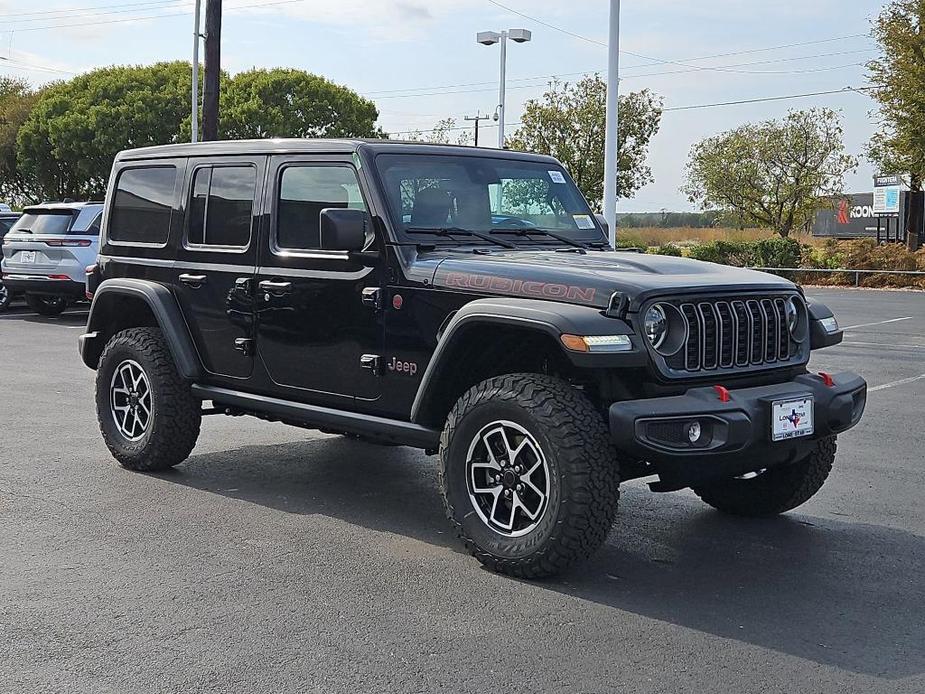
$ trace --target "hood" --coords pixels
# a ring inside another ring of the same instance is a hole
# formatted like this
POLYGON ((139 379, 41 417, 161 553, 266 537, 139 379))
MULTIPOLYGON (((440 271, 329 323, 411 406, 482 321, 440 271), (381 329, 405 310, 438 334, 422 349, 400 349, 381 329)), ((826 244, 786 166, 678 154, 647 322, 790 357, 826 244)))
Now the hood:
POLYGON ((790 281, 766 273, 677 257, 615 251, 578 253, 552 250, 518 250, 480 254, 452 255, 439 262, 434 273, 433 286, 453 291, 472 293, 528 297, 605 307, 615 291, 623 292, 630 301, 630 310, 637 310, 640 303, 653 296, 709 292, 762 291, 783 291, 795 289, 790 281))

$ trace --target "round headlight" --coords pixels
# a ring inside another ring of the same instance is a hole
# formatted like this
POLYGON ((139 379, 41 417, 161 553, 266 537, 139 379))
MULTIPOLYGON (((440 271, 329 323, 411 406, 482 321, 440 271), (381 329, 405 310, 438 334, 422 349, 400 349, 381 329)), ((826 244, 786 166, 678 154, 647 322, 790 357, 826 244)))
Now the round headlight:
POLYGON ((787 300, 785 307, 785 310, 788 330, 791 336, 796 336, 796 332, 799 325, 799 311, 796 300, 792 297, 787 300))
POLYGON ((659 348, 665 340, 668 330, 668 319, 665 311, 662 306, 655 304, 648 309, 645 315, 644 326, 645 333, 650 342, 655 349, 659 348))

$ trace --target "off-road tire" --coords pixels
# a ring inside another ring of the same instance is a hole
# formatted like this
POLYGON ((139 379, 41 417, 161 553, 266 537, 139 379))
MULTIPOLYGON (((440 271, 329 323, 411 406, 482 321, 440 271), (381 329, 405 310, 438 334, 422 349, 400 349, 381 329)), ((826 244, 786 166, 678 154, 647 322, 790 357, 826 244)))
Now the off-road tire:
POLYGON ((604 542, 614 520, 619 494, 619 464, 603 417, 583 394, 564 381, 544 375, 522 373, 496 377, 475 385, 460 397, 449 414, 440 439, 439 479, 448 518, 470 553, 486 566, 498 572, 524 578, 539 578, 552 575, 589 556, 604 542), (525 536, 512 537, 498 533, 479 517, 470 499, 467 484, 467 456, 471 440, 488 424, 503 418, 525 428, 541 447, 550 467, 548 504, 539 524, 525 536))
POLYGON ((24 297, 25 301, 31 310, 43 316, 50 317, 59 315, 66 310, 68 304, 67 298, 60 296, 40 295, 28 293, 24 297))
POLYGON ((723 512, 733 515, 751 517, 766 517, 780 514, 798 507, 812 497, 824 484, 832 468, 836 453, 836 436, 832 435, 819 440, 814 450, 806 457, 792 464, 768 469, 755 477, 730 479, 694 488, 695 493, 706 503, 723 512))
POLYGON ((201 403, 192 396, 189 383, 180 377, 160 329, 151 327, 138 327, 119 332, 110 339, 101 356, 96 377, 96 404, 98 421, 106 445, 121 465, 131 470, 153 472, 171 468, 186 459, 195 446, 199 434, 201 421, 201 403), (110 409, 111 383, 115 369, 127 359, 135 361, 145 372, 153 395, 150 426, 138 441, 132 441, 121 434, 110 409))

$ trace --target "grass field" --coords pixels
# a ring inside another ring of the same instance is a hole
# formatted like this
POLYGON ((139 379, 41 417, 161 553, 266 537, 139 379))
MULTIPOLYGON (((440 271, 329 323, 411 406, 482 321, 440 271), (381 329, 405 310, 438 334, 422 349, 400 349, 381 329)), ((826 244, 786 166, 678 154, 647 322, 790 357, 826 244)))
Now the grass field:
MULTIPOLYGON (((619 241, 628 242, 640 247, 652 247, 671 243, 681 246, 692 245, 719 240, 734 241, 754 241, 773 236, 774 232, 764 229, 704 228, 678 227, 666 228, 656 227, 618 228, 617 234, 619 241)), ((809 237, 795 236, 801 242, 808 242, 809 237)))

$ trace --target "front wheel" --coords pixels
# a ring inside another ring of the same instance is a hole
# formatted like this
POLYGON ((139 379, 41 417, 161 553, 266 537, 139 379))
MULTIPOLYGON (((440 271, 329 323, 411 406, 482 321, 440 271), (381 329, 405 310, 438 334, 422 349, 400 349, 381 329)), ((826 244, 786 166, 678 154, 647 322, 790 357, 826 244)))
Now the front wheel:
POLYGON ((470 553, 487 566, 499 572, 527 578, 537 578, 555 574, 594 552, 605 540, 616 513, 619 479, 617 458, 603 417, 583 394, 562 380, 538 374, 512 374, 486 380, 467 391, 451 410, 440 440, 440 478, 447 514, 470 553))
POLYGON ((67 308, 68 304, 67 298, 62 296, 40 295, 26 293, 25 300, 30 309, 43 316, 51 317, 59 315, 67 308))
POLYGON ((737 478, 725 480, 694 488, 695 493, 706 503, 723 512, 739 516, 754 517, 773 516, 793 509, 810 499, 824 484, 832 468, 836 453, 836 436, 832 435, 819 440, 811 454, 793 464, 771 468, 737 478))
POLYGON ((173 467, 187 458, 195 445, 200 431, 201 405, 191 394, 190 387, 178 374, 170 352, 159 329, 151 327, 139 327, 118 332, 107 344, 101 356, 96 379, 96 403, 98 420, 105 443, 115 458, 126 468, 141 471, 158 471, 173 467))

